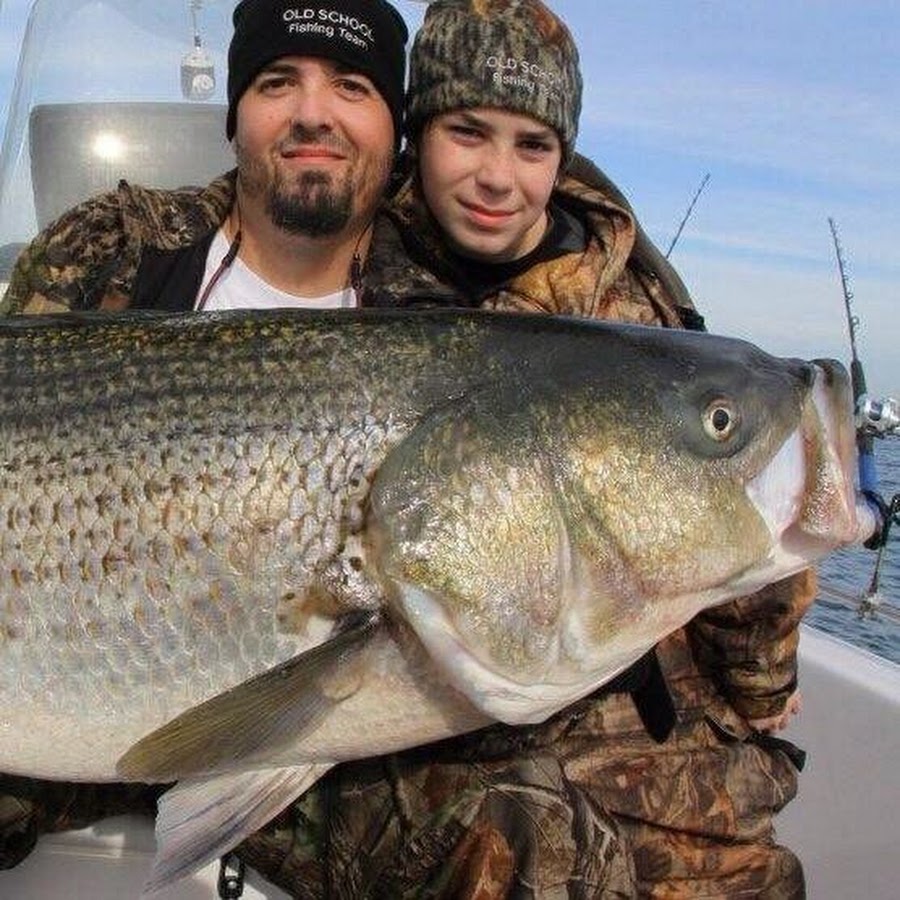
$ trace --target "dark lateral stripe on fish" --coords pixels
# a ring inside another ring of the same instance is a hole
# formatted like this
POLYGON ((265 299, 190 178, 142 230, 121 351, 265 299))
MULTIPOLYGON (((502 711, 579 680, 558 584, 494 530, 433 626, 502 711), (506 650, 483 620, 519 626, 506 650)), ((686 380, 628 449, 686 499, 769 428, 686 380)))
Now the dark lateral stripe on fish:
MULTIPOLYGON (((239 315, 196 320, 142 313, 121 314, 121 319, 86 314, 0 323, 0 421, 20 434, 33 428, 43 433, 64 423, 117 422, 148 415, 151 429, 162 398, 184 412, 201 403, 206 421, 214 435, 216 422, 269 423, 281 419, 285 393, 296 406, 304 402, 305 382, 293 374, 299 360, 305 364, 304 376, 314 378, 310 391, 320 390, 355 365, 385 371, 398 363, 414 370, 433 365, 455 372, 484 357, 484 344, 495 332, 483 329, 483 318, 425 313, 403 317, 403 337, 414 352, 385 359, 384 348, 396 325, 396 316, 380 311, 362 315, 311 315, 276 310, 272 315, 239 315), (334 347, 337 340, 345 364, 334 367, 334 347), (271 376, 286 373, 288 385, 271 376)), ((506 363, 492 367, 495 376, 514 369, 506 363)), ((518 332, 514 319, 505 320, 518 332)))

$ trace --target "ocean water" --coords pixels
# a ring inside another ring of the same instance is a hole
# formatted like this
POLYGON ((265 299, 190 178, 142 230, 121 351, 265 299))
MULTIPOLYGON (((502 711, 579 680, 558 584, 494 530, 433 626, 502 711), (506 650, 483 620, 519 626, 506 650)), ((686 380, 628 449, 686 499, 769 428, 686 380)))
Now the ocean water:
MULTIPOLYGON (((877 552, 855 547, 836 552, 818 564, 821 592, 804 621, 831 634, 900 664, 900 525, 895 525, 883 553, 879 574, 879 594, 882 601, 881 611, 871 617, 861 618, 858 612, 858 600, 869 593, 876 565, 877 552)), ((876 441, 875 451, 881 494, 888 503, 900 490, 900 438, 891 437, 876 441)))

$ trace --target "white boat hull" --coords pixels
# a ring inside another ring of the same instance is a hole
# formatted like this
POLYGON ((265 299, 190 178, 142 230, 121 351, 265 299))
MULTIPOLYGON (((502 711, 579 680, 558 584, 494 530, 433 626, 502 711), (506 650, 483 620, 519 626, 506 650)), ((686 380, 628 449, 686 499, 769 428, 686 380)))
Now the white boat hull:
POLYGON ((776 823, 779 842, 791 847, 804 862, 809 900, 895 900, 900 894, 900 779, 896 770, 900 757, 900 666, 804 625, 800 647, 803 711, 785 735, 808 752, 807 764, 801 777, 799 795, 779 816, 776 823))

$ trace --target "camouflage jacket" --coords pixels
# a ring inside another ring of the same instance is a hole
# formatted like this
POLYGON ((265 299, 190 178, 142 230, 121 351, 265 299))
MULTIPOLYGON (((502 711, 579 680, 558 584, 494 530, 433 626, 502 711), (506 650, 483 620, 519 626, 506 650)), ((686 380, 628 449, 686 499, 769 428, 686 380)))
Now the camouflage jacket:
POLYGON ((590 239, 585 250, 572 250, 528 269, 494 292, 481 296, 465 292, 465 275, 449 255, 431 217, 420 200, 413 180, 408 178, 386 205, 369 255, 369 305, 456 305, 539 313, 574 315, 650 325, 702 328, 702 322, 681 279, 641 229, 626 200, 600 170, 578 154, 555 190, 553 200, 583 223, 590 239))
MULTIPOLYGON (((240 846, 241 856, 296 897, 432 897, 495 900, 507 897, 755 896, 802 897, 802 874, 795 858, 772 840, 772 815, 795 793, 795 773, 787 754, 756 737, 743 718, 778 713, 796 683, 797 624, 815 592, 812 577, 809 572, 704 614, 660 644, 657 650, 679 717, 673 736, 661 745, 648 736, 627 693, 588 697, 542 725, 518 730, 501 725, 424 750, 339 766, 278 818, 240 846)), ((587 224, 587 248, 543 262, 487 297, 465 296, 442 276, 443 249, 410 184, 403 186, 380 215, 365 269, 365 305, 460 305, 589 316, 673 327, 692 321, 690 298, 677 276, 643 234, 626 202, 598 171, 579 163, 560 184, 556 199, 587 224)), ((16 266, 2 309, 8 313, 127 307, 145 249, 188 249, 221 223, 233 200, 233 177, 225 176, 206 188, 163 193, 126 185, 65 215, 27 247, 16 266)), ((25 801, 20 785, 10 806, 14 833, 86 823, 107 808, 87 809, 80 788, 64 796, 64 815, 46 801, 25 801)))

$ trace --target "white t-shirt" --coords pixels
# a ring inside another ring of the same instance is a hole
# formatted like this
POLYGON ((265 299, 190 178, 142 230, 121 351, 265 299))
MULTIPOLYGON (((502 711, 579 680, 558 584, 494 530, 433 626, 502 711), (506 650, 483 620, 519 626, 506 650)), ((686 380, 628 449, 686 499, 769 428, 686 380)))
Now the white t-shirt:
MULTIPOLYGON (((294 308, 315 309, 353 308, 358 305, 355 291, 349 287, 337 292, 314 298, 299 297, 272 287, 244 264, 240 258, 236 258, 218 280, 206 302, 205 310, 294 308)), ((202 297, 203 293, 229 249, 229 243, 220 228, 212 242, 207 258, 203 281, 197 298, 202 297)))

